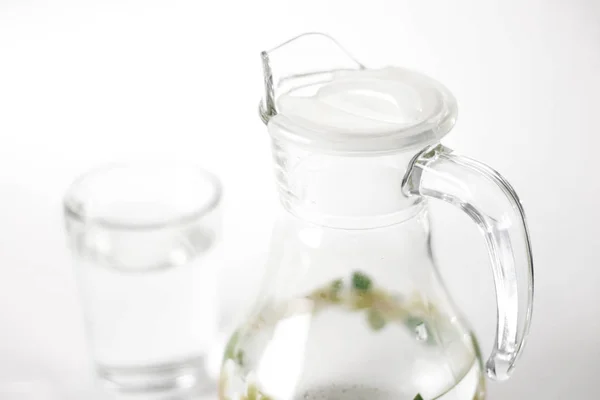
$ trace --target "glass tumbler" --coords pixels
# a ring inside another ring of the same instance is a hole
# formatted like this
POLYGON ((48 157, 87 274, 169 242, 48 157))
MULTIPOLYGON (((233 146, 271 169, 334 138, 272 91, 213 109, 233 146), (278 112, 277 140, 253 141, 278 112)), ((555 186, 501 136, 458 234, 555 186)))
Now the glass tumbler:
POLYGON ((87 331, 96 370, 102 380, 119 391, 156 391, 212 385, 206 373, 206 359, 217 329, 216 274, 207 255, 219 235, 221 186, 217 178, 208 172, 193 166, 147 164, 143 165, 120 165, 101 168, 88 173, 74 182, 67 193, 64 202, 64 211, 68 241, 75 260, 87 331))

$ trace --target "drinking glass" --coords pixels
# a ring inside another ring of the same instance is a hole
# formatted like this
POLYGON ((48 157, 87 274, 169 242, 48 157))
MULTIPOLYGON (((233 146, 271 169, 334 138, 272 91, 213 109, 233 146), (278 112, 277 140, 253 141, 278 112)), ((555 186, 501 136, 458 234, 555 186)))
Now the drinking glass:
POLYGON ((97 373, 104 382, 121 391, 158 391, 191 387, 210 386, 211 380, 206 373, 206 358, 217 330, 215 272, 208 254, 219 234, 221 186, 214 174, 190 165, 172 164, 109 165, 85 174, 72 184, 64 199, 64 212, 68 242, 75 260, 87 331, 97 373))

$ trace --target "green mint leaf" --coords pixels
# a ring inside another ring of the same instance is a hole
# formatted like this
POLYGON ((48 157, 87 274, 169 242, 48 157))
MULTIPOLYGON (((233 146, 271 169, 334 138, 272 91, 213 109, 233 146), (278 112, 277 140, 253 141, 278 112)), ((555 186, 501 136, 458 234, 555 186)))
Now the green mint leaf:
POLYGON ((418 393, 414 399, 415 400, 423 400, 423 397, 419 394, 418 393))
POLYGON ((343 286, 343 281, 342 279, 338 279, 334 281, 333 281, 330 286, 330 292, 331 300, 335 302, 339 302, 340 298, 340 296, 339 296, 343 286))
POLYGON ((234 359, 235 354, 235 350, 237 345, 240 334, 237 330, 232 336, 226 346, 224 354, 224 360, 230 359, 234 359))
POLYGON ((380 312, 372 308, 371 308, 367 310, 367 319, 370 326, 373 330, 378 331, 384 328, 386 324, 386 320, 385 319, 381 314, 380 312))
POLYGON ((244 364, 244 352, 242 350, 238 350, 237 354, 236 355, 236 360, 237 362, 240 366, 244 364))
POLYGON ((342 289, 343 285, 343 280, 341 279, 337 279, 331 283, 331 290, 336 293, 340 291, 342 289))
POLYGON ((352 277, 352 282, 353 288, 359 291, 365 292, 369 290, 371 288, 372 284, 371 279, 366 275, 360 272, 355 272, 352 277))
POLYGON ((258 396, 258 391, 257 387, 253 384, 252 384, 248 386, 247 391, 247 400, 257 400, 258 396))

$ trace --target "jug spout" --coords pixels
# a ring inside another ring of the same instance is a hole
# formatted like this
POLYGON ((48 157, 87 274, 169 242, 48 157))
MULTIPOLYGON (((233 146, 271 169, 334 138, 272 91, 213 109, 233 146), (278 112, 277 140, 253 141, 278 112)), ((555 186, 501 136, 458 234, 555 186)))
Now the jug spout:
POLYGON ((260 105, 260 114, 263 122, 267 123, 271 117, 278 113, 275 101, 278 94, 291 87, 293 81, 293 86, 314 83, 314 79, 322 79, 336 71, 365 69, 365 67, 359 62, 343 47, 337 41, 327 34, 315 32, 302 34, 287 41, 270 50, 261 52, 265 93, 260 105), (305 83, 298 80, 307 79, 305 83))

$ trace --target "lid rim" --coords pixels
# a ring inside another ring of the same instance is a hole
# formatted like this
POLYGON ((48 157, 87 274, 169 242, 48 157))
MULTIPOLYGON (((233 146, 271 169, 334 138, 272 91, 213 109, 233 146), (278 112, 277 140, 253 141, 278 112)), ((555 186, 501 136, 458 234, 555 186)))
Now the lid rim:
MULTIPOLYGON (((291 118, 279 113, 273 109, 271 114, 264 108, 264 101, 260 102, 259 113, 262 121, 268 125, 270 135, 273 140, 279 140, 322 151, 354 153, 395 152, 421 144, 423 147, 438 141, 454 127, 457 116, 457 106, 455 98, 447 88, 437 81, 421 73, 400 67, 392 67, 415 78, 418 83, 403 81, 417 90, 426 89, 435 91, 436 105, 425 118, 415 123, 395 129, 359 130, 354 130, 350 133, 347 129, 314 125, 298 116, 291 118)), ((296 89, 292 88, 287 93, 296 89)))

